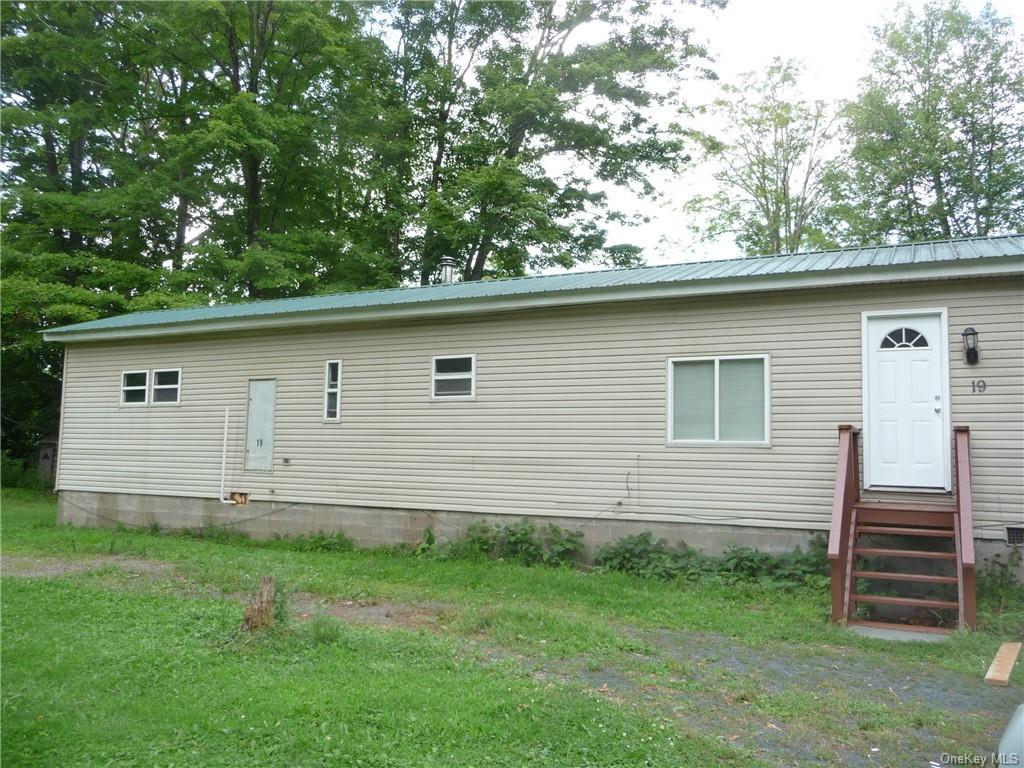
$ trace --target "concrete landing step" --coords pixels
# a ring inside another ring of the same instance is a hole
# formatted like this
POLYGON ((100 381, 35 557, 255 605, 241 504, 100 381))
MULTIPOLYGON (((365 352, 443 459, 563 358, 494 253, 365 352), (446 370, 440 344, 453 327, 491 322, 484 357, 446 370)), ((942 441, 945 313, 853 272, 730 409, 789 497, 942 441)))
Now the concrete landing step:
POLYGON ((851 621, 847 625, 848 630, 856 634, 866 637, 883 640, 899 642, 945 642, 952 632, 948 629, 935 627, 923 627, 892 624, 884 622, 858 621, 851 621))

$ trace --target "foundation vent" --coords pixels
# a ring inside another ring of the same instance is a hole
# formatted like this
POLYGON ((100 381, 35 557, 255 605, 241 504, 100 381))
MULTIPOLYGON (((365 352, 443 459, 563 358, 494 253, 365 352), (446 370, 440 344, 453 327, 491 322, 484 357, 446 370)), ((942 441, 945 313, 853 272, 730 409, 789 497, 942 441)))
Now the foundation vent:
POLYGON ((1013 545, 1024 545, 1024 527, 1015 527, 1009 526, 1006 528, 1007 536, 1007 543, 1013 545))

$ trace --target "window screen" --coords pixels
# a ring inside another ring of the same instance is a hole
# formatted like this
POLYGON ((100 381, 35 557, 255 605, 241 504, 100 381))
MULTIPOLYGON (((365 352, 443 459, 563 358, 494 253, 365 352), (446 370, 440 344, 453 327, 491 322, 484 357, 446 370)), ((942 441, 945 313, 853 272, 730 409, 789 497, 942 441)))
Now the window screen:
POLYGON ((675 362, 673 395, 674 439, 691 440, 715 440, 715 361, 675 362))
POLYGON ((341 371, 341 361, 335 360, 326 362, 325 367, 324 396, 324 406, 323 419, 330 421, 338 421, 340 417, 340 393, 341 371))
POLYGON ((148 401, 148 371, 135 371, 131 372, 123 372, 121 386, 121 400, 122 404, 146 404, 148 401))
POLYGON ((475 359, 471 354, 462 356, 451 356, 437 357, 433 358, 432 379, 432 396, 436 398, 469 398, 475 395, 475 359))
POLYGON ((153 403, 175 404, 180 402, 180 370, 174 369, 170 370, 153 370, 153 378, 152 397, 153 403))
POLYGON ((671 440, 682 441, 762 442, 767 440, 765 429, 767 405, 766 376, 766 359, 761 357, 672 361, 671 373, 671 440))
POLYGON ((765 418, 764 359, 729 359, 719 361, 719 439, 723 441, 763 441, 765 418))

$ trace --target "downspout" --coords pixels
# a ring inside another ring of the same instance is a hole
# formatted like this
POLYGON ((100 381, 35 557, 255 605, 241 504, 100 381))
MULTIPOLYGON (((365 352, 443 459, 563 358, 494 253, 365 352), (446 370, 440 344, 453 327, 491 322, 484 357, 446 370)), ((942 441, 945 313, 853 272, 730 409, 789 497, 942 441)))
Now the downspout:
POLYGON ((222 463, 221 470, 219 499, 221 503, 228 504, 235 504, 236 502, 230 499, 225 499, 226 463, 227 465, 228 431, 229 423, 230 407, 226 407, 225 410, 222 449, 222 463))

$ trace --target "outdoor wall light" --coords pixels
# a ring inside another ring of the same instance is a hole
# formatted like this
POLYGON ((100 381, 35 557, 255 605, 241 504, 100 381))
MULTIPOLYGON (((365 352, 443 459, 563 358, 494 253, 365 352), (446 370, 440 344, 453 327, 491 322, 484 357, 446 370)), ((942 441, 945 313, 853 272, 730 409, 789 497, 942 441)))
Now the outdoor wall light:
POLYGON ((968 365, 974 365, 979 362, 978 335, 977 331, 972 327, 968 327, 963 330, 962 335, 965 354, 965 360, 968 365))

